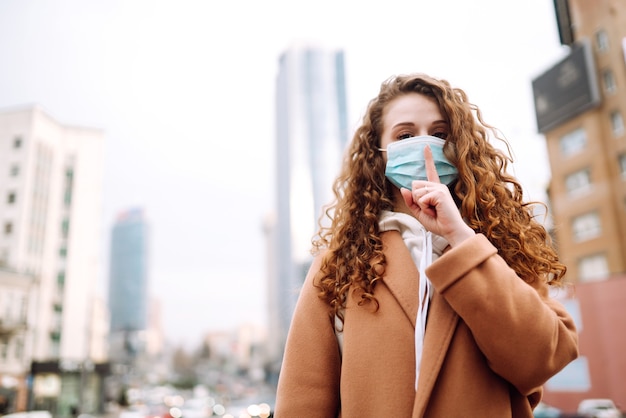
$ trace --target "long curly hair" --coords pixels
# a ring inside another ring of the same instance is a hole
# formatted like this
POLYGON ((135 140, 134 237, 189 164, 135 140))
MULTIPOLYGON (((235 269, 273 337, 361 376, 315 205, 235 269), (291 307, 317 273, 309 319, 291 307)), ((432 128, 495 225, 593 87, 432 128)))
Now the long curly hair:
POLYGON ((450 128, 444 148, 445 156, 458 168, 458 179, 450 187, 462 216, 473 230, 486 236, 510 267, 525 281, 543 280, 552 285, 559 285, 567 268, 560 262, 545 228, 534 219, 533 206, 536 202, 524 202, 521 184, 505 171, 512 159, 489 142, 489 134, 504 143, 510 152, 509 145, 495 128, 485 123, 478 107, 468 101, 466 93, 462 89, 452 87, 448 81, 433 78, 422 73, 392 77, 382 83, 378 96, 370 101, 361 124, 356 131, 344 159, 342 169, 333 186, 335 202, 327 208, 322 218, 330 217, 330 224, 325 224, 320 218, 320 229, 313 241, 314 253, 326 249, 315 284, 320 290, 319 297, 328 304, 331 318, 338 317, 343 321, 343 310, 352 288, 360 306, 371 301, 378 309, 378 303, 374 295, 374 287, 383 277, 386 262, 378 222, 381 211, 394 209, 394 187, 385 177, 385 160, 380 150, 385 107, 397 97, 411 93, 418 93, 434 99, 450 128))

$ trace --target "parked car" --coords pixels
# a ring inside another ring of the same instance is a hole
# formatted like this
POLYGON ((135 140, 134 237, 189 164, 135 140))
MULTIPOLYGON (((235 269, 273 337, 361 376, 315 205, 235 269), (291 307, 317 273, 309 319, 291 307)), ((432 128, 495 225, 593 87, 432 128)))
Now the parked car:
POLYGON ((580 402, 578 409, 578 414, 590 418, 622 418, 622 414, 611 399, 587 399, 580 402))
POLYGON ((562 411, 555 407, 548 405, 541 401, 536 407, 533 412, 535 418, 560 418, 562 411))

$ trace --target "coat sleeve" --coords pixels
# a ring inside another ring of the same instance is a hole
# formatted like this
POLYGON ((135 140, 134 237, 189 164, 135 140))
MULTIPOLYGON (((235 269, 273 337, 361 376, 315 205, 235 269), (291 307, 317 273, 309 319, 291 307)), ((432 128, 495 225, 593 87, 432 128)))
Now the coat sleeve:
POLYGON ((339 387, 341 362, 339 348, 333 325, 329 318, 327 305, 318 296, 318 289, 313 285, 313 281, 319 270, 321 262, 321 255, 314 260, 306 278, 295 309, 286 343, 285 350, 278 383, 274 417, 281 418, 312 416, 324 418, 336 418, 339 410, 339 387))
POLYGON ((530 284, 519 278, 516 274, 497 253, 497 249, 480 233, 446 253, 432 264, 426 272, 434 287, 447 301, 471 330, 477 344, 485 356, 492 370, 514 385, 521 394, 528 395, 537 390, 550 378, 578 356, 578 338, 573 319, 565 309, 563 305, 549 296, 547 284, 538 278, 530 284))

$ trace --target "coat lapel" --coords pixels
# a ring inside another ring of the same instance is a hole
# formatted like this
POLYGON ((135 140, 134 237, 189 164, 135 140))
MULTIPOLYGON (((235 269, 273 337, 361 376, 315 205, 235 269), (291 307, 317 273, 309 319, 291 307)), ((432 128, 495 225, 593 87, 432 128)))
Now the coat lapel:
POLYGON ((391 230, 381 234, 386 259, 386 263, 384 278, 384 282, 401 307, 414 328, 415 324, 418 306, 418 296, 419 274, 414 262, 411 257, 410 253, 398 231, 391 230))
MULTIPOLYGON (((420 373, 414 407, 413 417, 422 417, 441 368, 458 322, 458 316, 442 296, 433 289, 434 292, 430 303, 423 349, 420 373)), ((414 329, 417 314, 418 302, 419 273, 407 247, 398 231, 388 231, 381 234, 387 263, 384 278, 384 282, 400 305, 414 329)))
POLYGON ((432 298, 428 315, 422 356, 421 367, 418 383, 418 390, 416 396, 413 413, 413 417, 422 417, 431 394, 436 380, 444 361, 458 322, 459 318, 457 314, 440 294, 435 291, 432 298))

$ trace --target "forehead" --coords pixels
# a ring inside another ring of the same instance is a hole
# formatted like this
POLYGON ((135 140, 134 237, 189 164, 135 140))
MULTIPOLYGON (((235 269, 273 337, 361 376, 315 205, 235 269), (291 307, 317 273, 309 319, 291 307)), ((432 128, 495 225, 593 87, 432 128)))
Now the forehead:
POLYGON ((398 123, 409 122, 422 124, 436 121, 444 119, 437 103, 434 98, 417 93, 408 93, 394 99, 387 104, 383 113, 383 123, 385 128, 390 127, 398 123))

